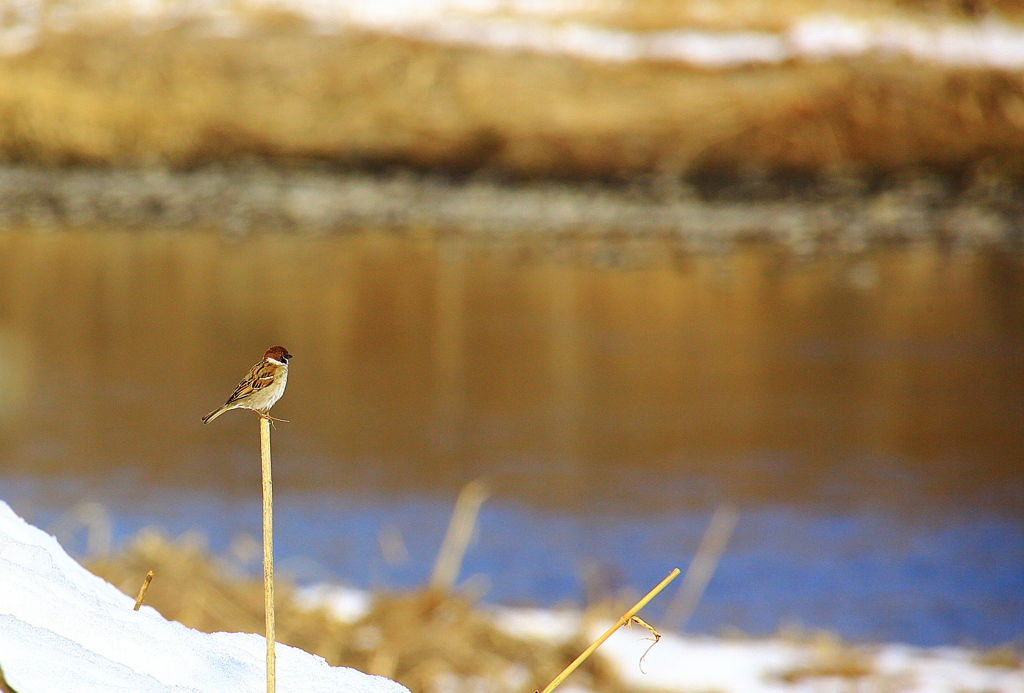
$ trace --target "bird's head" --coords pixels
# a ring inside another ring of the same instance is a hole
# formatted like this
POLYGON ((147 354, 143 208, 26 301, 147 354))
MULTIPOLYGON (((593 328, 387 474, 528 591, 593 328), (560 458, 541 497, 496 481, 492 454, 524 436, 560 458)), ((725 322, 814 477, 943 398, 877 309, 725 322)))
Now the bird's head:
POLYGON ((273 346, 265 352, 264 360, 271 360, 283 365, 287 365, 288 361, 292 356, 283 346, 273 346))

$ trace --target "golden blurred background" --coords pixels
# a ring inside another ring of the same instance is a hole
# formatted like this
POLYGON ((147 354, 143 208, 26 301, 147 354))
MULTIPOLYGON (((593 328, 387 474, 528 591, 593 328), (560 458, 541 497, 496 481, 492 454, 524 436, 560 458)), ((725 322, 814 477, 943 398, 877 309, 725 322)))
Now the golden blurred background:
MULTIPOLYGON (((108 508, 110 544, 123 548, 140 529, 201 530, 220 554, 257 529, 258 469, 254 419, 235 411, 206 428, 199 423, 269 345, 281 343, 296 355, 275 438, 284 562, 293 561, 298 582, 330 581, 387 591, 422 583, 457 490, 485 478, 493 492, 465 566, 491 580, 479 593, 499 603, 582 604, 638 589, 692 558, 708 516, 723 503, 738 506, 741 522, 691 626, 699 632, 773 633, 795 621, 864 641, 997 644, 1021 637, 1024 605, 1024 4, 1013 0, 630 0, 437 0, 424 3, 0 0, 0 495, 31 520, 60 528, 96 500, 108 508), (395 536, 418 539, 401 566, 387 558, 395 536)), ((71 550, 90 552, 69 533, 71 550)))

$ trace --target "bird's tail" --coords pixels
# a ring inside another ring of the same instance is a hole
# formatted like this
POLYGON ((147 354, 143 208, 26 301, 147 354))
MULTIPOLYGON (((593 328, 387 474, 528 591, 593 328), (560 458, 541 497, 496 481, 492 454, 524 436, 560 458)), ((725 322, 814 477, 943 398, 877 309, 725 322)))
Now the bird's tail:
POLYGON ((231 408, 227 405, 224 405, 219 408, 208 414, 202 418, 203 423, 206 424, 212 421, 231 408))

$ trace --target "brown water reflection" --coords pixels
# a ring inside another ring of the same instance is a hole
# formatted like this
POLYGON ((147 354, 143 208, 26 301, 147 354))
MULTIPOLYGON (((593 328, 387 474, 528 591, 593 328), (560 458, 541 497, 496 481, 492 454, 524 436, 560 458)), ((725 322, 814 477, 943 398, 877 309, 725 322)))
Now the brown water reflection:
POLYGON ((295 356, 288 392, 274 412, 285 419, 275 439, 278 483, 286 488, 334 489, 389 494, 445 492, 477 476, 492 477, 502 495, 569 510, 601 501, 642 509, 708 504, 724 497, 743 502, 998 505, 1018 515, 1024 474, 1024 268, 1019 258, 996 253, 953 255, 927 245, 878 249, 865 255, 801 261, 765 246, 750 246, 721 257, 689 255, 672 241, 476 241, 434 234, 365 233, 337 239, 270 235, 232 242, 214 234, 84 233, 0 236, 0 344, 5 354, 0 474, 73 475, 104 481, 126 476, 151 484, 251 492, 258 473, 255 418, 235 412, 204 428, 198 418, 224 400, 249 365, 271 344, 284 343, 295 356))

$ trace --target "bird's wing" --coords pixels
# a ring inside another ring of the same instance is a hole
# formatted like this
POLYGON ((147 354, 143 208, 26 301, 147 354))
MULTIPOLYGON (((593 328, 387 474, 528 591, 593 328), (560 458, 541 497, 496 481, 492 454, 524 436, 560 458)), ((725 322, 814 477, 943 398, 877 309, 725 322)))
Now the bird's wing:
POLYGON ((262 361, 252 368, 247 375, 239 384, 233 393, 228 399, 226 404, 230 404, 247 398, 253 394, 273 383, 277 374, 278 366, 262 361))

